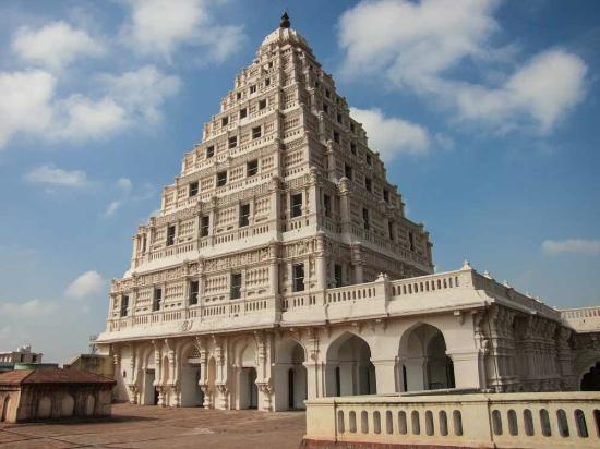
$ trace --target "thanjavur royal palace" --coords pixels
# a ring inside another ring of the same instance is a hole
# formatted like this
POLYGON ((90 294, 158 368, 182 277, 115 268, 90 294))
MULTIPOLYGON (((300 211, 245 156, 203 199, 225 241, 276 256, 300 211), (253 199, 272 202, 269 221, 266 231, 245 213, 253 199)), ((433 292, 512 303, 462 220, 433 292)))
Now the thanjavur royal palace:
MULTIPOLYGON (((110 356, 116 379, 115 399, 140 404, 227 410, 252 409, 271 411, 303 409, 308 402, 333 397, 402 395, 406 392, 429 390, 488 392, 502 394, 590 389, 600 356, 600 307, 558 310, 465 263, 460 269, 434 274, 431 238, 423 225, 407 218, 402 196, 388 179, 379 152, 369 146, 366 130, 350 116, 347 100, 337 92, 333 78, 323 70, 306 40, 290 24, 286 13, 277 29, 265 37, 251 64, 236 76, 232 89, 222 98, 218 112, 204 125, 202 140, 183 156, 180 175, 162 191, 160 212, 135 232, 130 268, 111 284, 107 328, 95 341, 100 355, 110 356)), ((352 410, 337 426, 352 431, 352 410)))

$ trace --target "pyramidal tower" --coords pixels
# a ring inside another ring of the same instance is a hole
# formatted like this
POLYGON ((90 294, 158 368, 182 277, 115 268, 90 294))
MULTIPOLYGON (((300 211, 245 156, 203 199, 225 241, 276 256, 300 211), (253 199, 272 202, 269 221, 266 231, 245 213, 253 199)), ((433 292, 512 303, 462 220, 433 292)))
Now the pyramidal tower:
POLYGON ((278 411, 303 407, 303 398, 452 386, 456 380, 449 364, 461 373, 461 386, 473 387, 481 377, 475 326, 473 309, 490 302, 477 293, 471 267, 434 276, 429 236, 422 226, 408 219, 397 187, 387 181, 385 167, 376 148, 369 147, 366 130, 350 116, 347 100, 338 94, 333 78, 323 70, 306 40, 291 26, 286 12, 274 32, 265 37, 251 64, 236 77, 231 90, 222 98, 218 112, 204 124, 202 140, 184 155, 179 176, 163 189, 160 212, 134 234, 131 265, 121 279, 112 280, 107 326, 96 342, 101 354, 114 356, 117 396, 138 403, 228 409, 255 408, 278 411), (416 334, 434 343, 435 356, 422 353, 401 364, 398 338, 424 313, 448 313, 416 334), (452 335, 457 341, 453 348, 444 338, 444 328, 455 328, 458 315, 464 322, 452 335), (447 355, 460 348, 461 359, 453 361, 447 355), (435 368, 425 366, 423 360, 436 361, 435 368), (454 296, 442 295, 451 288, 454 296))

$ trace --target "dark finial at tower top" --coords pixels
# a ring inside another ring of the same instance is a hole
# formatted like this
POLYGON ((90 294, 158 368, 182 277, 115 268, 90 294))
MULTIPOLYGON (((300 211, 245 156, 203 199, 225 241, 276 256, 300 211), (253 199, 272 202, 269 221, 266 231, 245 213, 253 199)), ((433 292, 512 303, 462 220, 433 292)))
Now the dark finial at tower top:
POLYGON ((288 28, 290 27, 290 23, 289 16, 287 10, 281 15, 281 18, 279 26, 282 28, 288 28))

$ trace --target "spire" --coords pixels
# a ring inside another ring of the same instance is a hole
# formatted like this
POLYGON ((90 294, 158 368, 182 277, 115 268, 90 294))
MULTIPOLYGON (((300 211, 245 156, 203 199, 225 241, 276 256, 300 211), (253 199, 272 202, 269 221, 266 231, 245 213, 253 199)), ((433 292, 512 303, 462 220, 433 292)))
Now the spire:
POLYGON ((287 10, 285 10, 283 14, 281 16, 279 27, 284 28, 288 28, 290 27, 290 23, 289 16, 287 10))

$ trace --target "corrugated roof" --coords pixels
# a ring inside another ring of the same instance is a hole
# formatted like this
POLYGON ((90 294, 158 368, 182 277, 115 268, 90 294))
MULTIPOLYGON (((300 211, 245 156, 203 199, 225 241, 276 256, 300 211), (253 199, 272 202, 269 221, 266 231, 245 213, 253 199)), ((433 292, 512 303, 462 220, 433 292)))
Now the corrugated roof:
POLYGON ((0 385, 40 384, 116 384, 115 380, 110 378, 83 371, 71 369, 53 368, 46 368, 37 370, 17 370, 0 374, 0 385))

